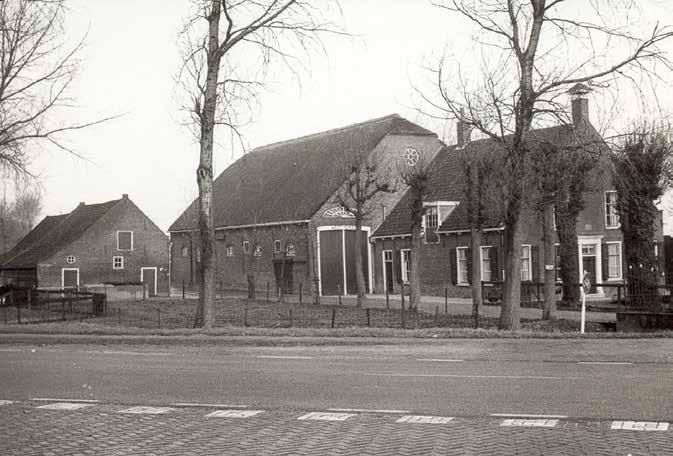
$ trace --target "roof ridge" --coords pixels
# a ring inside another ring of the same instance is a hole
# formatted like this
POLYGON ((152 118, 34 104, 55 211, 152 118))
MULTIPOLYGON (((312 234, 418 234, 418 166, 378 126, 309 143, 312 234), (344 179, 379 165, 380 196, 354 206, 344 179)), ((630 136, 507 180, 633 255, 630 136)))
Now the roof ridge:
POLYGON ((311 138, 331 134, 366 125, 383 121, 389 119, 402 118, 399 114, 395 113, 384 116, 344 126, 319 132, 313 133, 290 139, 274 142, 253 148, 250 152, 254 152, 271 147, 293 143, 298 141, 302 141, 311 138))

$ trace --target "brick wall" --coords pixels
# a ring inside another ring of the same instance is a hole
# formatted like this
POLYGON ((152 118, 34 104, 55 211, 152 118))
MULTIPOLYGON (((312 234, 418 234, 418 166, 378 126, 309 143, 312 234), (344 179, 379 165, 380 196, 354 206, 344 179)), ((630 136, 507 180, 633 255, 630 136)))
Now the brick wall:
POLYGON ((80 284, 92 284, 104 282, 138 282, 141 278, 141 267, 157 267, 157 291, 164 294, 168 289, 168 237, 129 199, 124 199, 90 227, 80 238, 57 252, 50 258, 43 260, 38 266, 38 281, 40 287, 61 287, 62 268, 79 268, 80 284), (118 251, 116 235, 117 230, 133 231, 133 251, 118 251), (123 269, 118 270, 113 269, 113 256, 123 256, 123 269), (65 259, 70 255, 75 256, 75 264, 68 264, 65 259))

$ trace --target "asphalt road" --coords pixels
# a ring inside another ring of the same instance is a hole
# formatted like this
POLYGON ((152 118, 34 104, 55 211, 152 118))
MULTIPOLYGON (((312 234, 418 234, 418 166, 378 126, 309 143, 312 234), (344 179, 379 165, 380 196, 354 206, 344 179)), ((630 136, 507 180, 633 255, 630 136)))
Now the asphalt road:
POLYGON ((461 417, 487 417, 493 414, 560 415, 576 419, 673 421, 673 341, 667 339, 625 340, 530 340, 446 340, 435 343, 332 347, 220 347, 64 345, 52 346, 0 345, 0 399, 17 401, 41 398, 98 400, 105 403, 143 405, 171 405, 176 403, 238 405, 277 411, 351 409, 408 411, 412 413, 461 417))

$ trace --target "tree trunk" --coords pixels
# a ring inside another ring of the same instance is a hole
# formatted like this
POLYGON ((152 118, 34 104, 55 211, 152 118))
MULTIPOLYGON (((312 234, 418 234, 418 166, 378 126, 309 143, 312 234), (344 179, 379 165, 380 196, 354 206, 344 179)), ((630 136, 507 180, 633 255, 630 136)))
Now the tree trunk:
MULTIPOLYGON (((361 210, 358 210, 355 218, 355 240, 354 244, 355 254, 356 283, 357 295, 357 307, 362 307, 366 302, 366 288, 363 270, 362 247, 362 221, 361 210)), ((346 284, 344 284, 344 288, 346 288, 346 284)))
POLYGON ((471 276, 472 301, 473 305, 472 309, 472 313, 475 328, 479 328, 479 311, 483 302, 481 280, 482 276, 481 251, 482 234, 480 230, 472 228, 471 230, 472 268, 471 276))
POLYGON ((562 210, 557 210, 557 232, 559 239, 559 253, 560 273, 562 284, 562 301, 567 304, 575 304, 579 302, 579 289, 576 284, 580 283, 578 244, 576 229, 578 213, 574 209, 561 206, 562 210))
POLYGON ((544 253, 544 284, 543 293, 544 299, 543 320, 552 320, 556 318, 556 307, 555 284, 556 277, 555 262, 556 257, 555 253, 554 236, 554 208, 553 204, 545 204, 543 211, 543 237, 542 237, 544 253))
POLYGON ((421 276, 420 278, 421 254, 422 243, 421 240, 421 228, 419 223, 418 226, 413 226, 412 229, 411 248, 410 259, 410 275, 409 279, 410 287, 409 311, 417 311, 421 300, 421 276))
POLYGON ((209 26, 208 43, 208 55, 207 72, 203 105, 200 115, 200 155, 199 166, 197 170, 197 183, 199 192, 198 201, 198 223, 200 238, 200 247, 201 254, 199 284, 199 297, 194 327, 212 328, 214 318, 213 311, 215 292, 215 270, 213 210, 213 150, 215 117, 217 102, 217 88, 221 55, 219 51, 219 27, 221 8, 221 2, 213 0, 211 13, 208 17, 209 26))
POLYGON ((503 299, 499 323, 499 329, 510 330, 516 330, 520 328, 520 310, 521 288, 521 242, 522 238, 520 218, 520 211, 518 208, 510 213, 509 222, 506 227, 504 238, 505 276, 503 287, 503 299))

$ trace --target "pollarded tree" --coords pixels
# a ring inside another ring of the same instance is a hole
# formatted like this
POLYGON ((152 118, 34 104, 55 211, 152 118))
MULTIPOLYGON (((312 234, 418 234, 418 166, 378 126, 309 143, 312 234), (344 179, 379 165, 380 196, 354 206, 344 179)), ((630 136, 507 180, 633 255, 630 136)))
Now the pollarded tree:
POLYGON ((657 294, 654 287, 658 282, 659 271, 654 245, 658 215, 658 210, 655 204, 671 186, 673 174, 673 144, 670 129, 652 129, 644 127, 629 134, 614 154, 614 180, 617 191, 617 204, 624 241, 624 252, 626 271, 627 294, 636 300, 636 304, 646 303, 648 296, 657 294))
POLYGON ((520 325, 519 313, 521 292, 520 271, 521 266, 522 212, 528 203, 527 180, 532 143, 529 137, 533 127, 554 121, 568 119, 559 99, 572 86, 579 83, 605 83, 640 74, 654 73, 656 64, 662 63, 661 68, 670 68, 670 62, 659 48, 661 43, 673 37, 673 29, 655 24, 643 34, 642 24, 628 28, 627 14, 639 9, 635 1, 588 2, 583 9, 567 0, 435 0, 437 6, 466 20, 477 29, 476 44, 482 48, 481 73, 478 77, 463 77, 460 65, 449 69, 445 58, 432 70, 434 93, 420 93, 427 104, 448 119, 460 118, 461 108, 468 123, 499 146, 503 154, 502 172, 506 176, 501 191, 505 231, 504 235, 505 279, 499 327, 503 329, 517 329, 520 325))
MULTIPOLYGON (((233 138, 242 139, 241 128, 253 114, 268 71, 272 63, 278 61, 292 72, 298 63, 295 54, 308 52, 315 47, 321 48, 320 36, 324 33, 338 33, 337 29, 323 18, 331 2, 325 2, 318 6, 310 1, 296 0, 195 0, 194 17, 188 20, 183 31, 183 65, 178 78, 187 95, 186 107, 194 126, 194 132, 199 141, 199 162, 196 172, 198 191, 198 223, 201 257, 198 306, 195 316, 195 327, 210 327, 213 323, 213 304, 215 296, 215 258, 213 212, 213 150, 216 127, 221 127, 233 138)), ((224 199, 229 195, 219 195, 224 199)))
POLYGON ((395 192, 395 184, 390 174, 380 161, 380 154, 374 153, 366 157, 359 155, 349 163, 345 163, 345 167, 348 171, 349 175, 345 182, 335 194, 334 200, 354 216, 355 224, 354 248, 357 298, 357 306, 362 307, 366 300, 366 287, 364 275, 362 247, 363 243, 362 230, 363 222, 377 207, 375 203, 381 194, 395 192))

